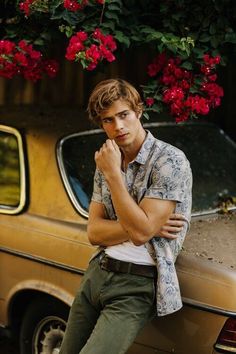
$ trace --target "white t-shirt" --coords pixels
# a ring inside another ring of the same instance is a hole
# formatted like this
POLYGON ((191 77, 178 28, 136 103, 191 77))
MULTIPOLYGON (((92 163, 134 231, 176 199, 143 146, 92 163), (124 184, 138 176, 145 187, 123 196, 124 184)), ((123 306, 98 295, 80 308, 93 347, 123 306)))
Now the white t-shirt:
POLYGON ((146 245, 136 246, 130 241, 127 241, 120 244, 107 247, 106 246, 105 252, 109 257, 117 259, 122 261, 131 262, 136 264, 147 265, 155 265, 155 263, 153 259, 150 255, 145 246, 146 245))

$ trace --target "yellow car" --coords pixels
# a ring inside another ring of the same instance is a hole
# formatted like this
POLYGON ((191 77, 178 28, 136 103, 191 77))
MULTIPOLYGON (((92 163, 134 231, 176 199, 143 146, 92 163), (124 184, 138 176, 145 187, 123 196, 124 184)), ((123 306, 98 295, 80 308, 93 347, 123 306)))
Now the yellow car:
MULTIPOLYGON (((92 192, 93 178, 95 166, 93 157, 95 151, 102 143, 105 137, 100 129, 91 129, 82 113, 78 112, 73 117, 56 111, 50 115, 46 112, 26 114, 24 118, 19 118, 16 113, 5 112, 0 118, 0 326, 6 329, 19 343, 20 354, 58 354, 65 328, 69 309, 89 260, 95 249, 88 241, 86 230, 87 226, 88 208, 92 192)), ((158 122, 144 124, 157 138, 171 143, 184 151, 191 163, 194 178, 192 223, 181 253, 176 264, 184 306, 181 310, 171 315, 155 319, 144 328, 127 354, 164 354, 168 353, 193 354, 236 353, 236 208, 235 204, 236 188, 236 145, 215 125, 199 122, 181 124, 158 122)))

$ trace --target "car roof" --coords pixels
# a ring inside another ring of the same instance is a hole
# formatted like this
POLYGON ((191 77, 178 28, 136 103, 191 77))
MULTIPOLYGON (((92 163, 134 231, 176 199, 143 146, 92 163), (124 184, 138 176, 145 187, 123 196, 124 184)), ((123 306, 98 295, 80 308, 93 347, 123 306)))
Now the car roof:
POLYGON ((73 132, 93 129, 96 127, 88 120, 88 116, 85 109, 83 110, 80 108, 75 106, 71 107, 66 106, 60 107, 29 105, 15 105, 11 106, 0 106, 0 124, 11 126, 17 129, 29 131, 34 130, 45 130, 48 132, 52 131, 59 134, 63 133, 66 134, 73 132))

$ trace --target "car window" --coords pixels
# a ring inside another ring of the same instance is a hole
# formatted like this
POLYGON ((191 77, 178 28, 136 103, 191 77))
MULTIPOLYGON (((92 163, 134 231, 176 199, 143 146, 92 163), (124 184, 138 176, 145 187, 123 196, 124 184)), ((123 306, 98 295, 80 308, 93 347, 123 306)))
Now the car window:
POLYGON ((20 139, 20 135, 13 129, 8 127, 0 126, 0 213, 15 213, 22 209, 22 205, 24 201, 23 192, 24 194, 22 168, 21 164, 22 144, 20 139))
MULTIPOLYGON (((173 124, 165 124, 152 123, 145 124, 145 128, 149 129, 154 136, 171 144, 183 150, 190 162, 193 173, 193 214, 210 212, 218 208, 219 198, 223 196, 236 196, 236 184, 235 180, 236 172, 236 145, 215 125, 201 123, 173 124)), ((62 168, 64 171, 64 179, 80 210, 87 212, 92 193, 93 185, 93 177, 95 169, 94 156, 94 152, 101 146, 105 139, 105 134, 101 131, 96 130, 90 133, 79 134, 75 134, 65 139, 61 142, 61 149, 60 156, 62 168)))

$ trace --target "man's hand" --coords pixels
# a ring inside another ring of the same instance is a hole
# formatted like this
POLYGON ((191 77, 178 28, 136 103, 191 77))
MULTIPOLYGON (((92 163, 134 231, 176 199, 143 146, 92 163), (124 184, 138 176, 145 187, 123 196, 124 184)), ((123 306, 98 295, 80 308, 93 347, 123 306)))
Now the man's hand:
POLYGON ((118 146, 115 142, 114 140, 107 139, 100 149, 100 150, 95 152, 95 161, 98 169, 104 174, 105 178, 110 177, 115 174, 119 173, 121 170, 121 154, 120 150, 118 146))
POLYGON ((164 226, 163 224, 163 226, 158 234, 161 237, 171 239, 176 239, 178 236, 178 234, 182 229, 186 221, 185 217, 181 214, 171 214, 170 218, 168 220, 164 226))

